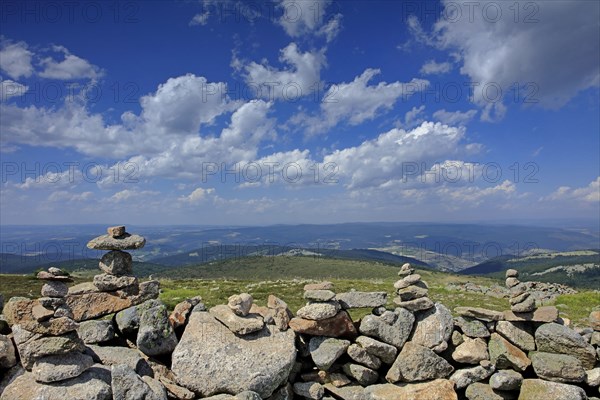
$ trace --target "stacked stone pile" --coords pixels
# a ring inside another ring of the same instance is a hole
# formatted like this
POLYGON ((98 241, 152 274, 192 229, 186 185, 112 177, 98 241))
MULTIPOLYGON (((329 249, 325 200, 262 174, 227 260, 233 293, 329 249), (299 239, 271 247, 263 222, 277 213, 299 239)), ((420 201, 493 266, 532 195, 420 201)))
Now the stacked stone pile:
POLYGON ((415 273, 415 270, 407 263, 404 263, 397 275, 403 277, 394 284, 398 296, 394 299, 394 303, 401 307, 413 312, 426 310, 431 308, 435 305, 428 297, 428 285, 422 280, 420 275, 415 273))
POLYGON ((140 284, 133 274, 133 262, 131 254, 124 250, 133 250, 143 248, 146 241, 142 236, 127 233, 125 226, 107 227, 107 234, 95 238, 88 242, 87 247, 96 250, 109 250, 102 257, 99 263, 99 268, 104 272, 95 276, 92 283, 85 283, 73 286, 69 290, 69 294, 66 299, 73 312, 75 320, 82 321, 105 316, 158 297, 159 286, 157 281, 149 281, 140 284))
POLYGON ((518 276, 518 271, 513 269, 506 270, 506 285, 510 292, 510 301, 512 311, 518 313, 524 313, 533 312, 536 308, 536 303, 534 297, 531 296, 526 285, 519 281, 518 276))
POLYGON ((41 290, 42 297, 31 305, 31 314, 23 314, 19 324, 13 326, 14 337, 22 365, 26 370, 31 370, 36 381, 42 383, 50 383, 69 380, 78 377, 94 364, 93 359, 89 356, 83 353, 85 347, 75 331, 79 326, 72 318, 72 313, 64 299, 68 292, 67 282, 72 281, 67 274, 57 268, 52 267, 47 271, 38 272, 38 279, 46 281, 41 290))

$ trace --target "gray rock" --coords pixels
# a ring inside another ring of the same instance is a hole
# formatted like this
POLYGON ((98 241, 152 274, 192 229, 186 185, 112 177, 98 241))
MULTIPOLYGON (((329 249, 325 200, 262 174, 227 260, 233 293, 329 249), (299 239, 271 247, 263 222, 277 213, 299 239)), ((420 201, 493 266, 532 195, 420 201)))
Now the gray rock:
POLYGON ((134 235, 127 233, 115 238, 108 234, 97 237, 91 240, 87 244, 88 249, 102 250, 130 250, 143 248, 145 244, 145 238, 134 234, 134 235))
POLYGON ((439 356, 429 348, 415 344, 407 341, 396 360, 389 370, 386 376, 386 380, 392 384, 399 381, 410 382, 422 381, 447 377, 455 370, 446 360, 439 356))
POLYGON ((340 304, 336 301, 328 301, 330 302, 316 303, 312 303, 305 306, 301 308, 297 311, 297 317, 304 318, 302 319, 317 320, 318 321, 330 318, 336 315, 340 308, 340 304))
POLYGON ((19 325, 13 325, 14 340, 18 350, 22 365, 27 369, 31 369, 36 360, 44 356, 62 354, 66 354, 73 351, 83 351, 85 347, 81 340, 74 331, 65 334, 61 336, 45 336, 22 329, 19 325))
POLYGON ((586 374, 580 361, 576 358, 568 355, 539 352, 530 352, 529 357, 531 360, 534 371, 539 378, 551 381, 565 383, 576 383, 584 381, 586 374))
POLYGON ((530 324, 521 322, 499 321, 496 324, 496 331, 513 344, 525 351, 532 351, 536 349, 535 340, 532 329, 530 324))
POLYGON ((366 351, 382 360, 385 364, 392 364, 395 360, 398 351, 397 348, 391 345, 374 339, 367 336, 360 336, 354 341, 358 344, 363 347, 366 351))
POLYGON ((351 292, 339 293, 335 296, 343 309, 364 308, 373 308, 383 306, 387 303, 387 292, 367 292, 349 291, 351 292))
POLYGON ((413 300, 427 296, 428 292, 428 287, 426 283, 422 281, 416 283, 405 288, 400 289, 396 290, 399 297, 402 301, 408 301, 413 300))
POLYGON ((385 343, 392 345, 400 349, 404 344, 410 335, 415 319, 414 315, 409 311, 403 308, 398 308, 393 312, 385 312, 382 316, 368 315, 364 317, 360 325, 359 330, 361 334, 377 338, 385 343))
POLYGON ((397 297, 393 300, 396 305, 409 311, 416 312, 426 310, 434 307, 433 301, 427 297, 423 297, 412 300, 404 301, 397 297))
POLYGON ((107 366, 112 366, 122 364, 124 364, 135 370, 137 374, 141 376, 146 375, 152 376, 153 374, 152 369, 146 360, 143 358, 141 353, 137 350, 124 347, 101 346, 89 345, 87 348, 86 353, 93 357, 95 361, 107 366))
POLYGON ((506 391, 519 390, 523 381, 523 378, 521 374, 511 369, 507 370, 502 370, 498 371, 491 376, 489 382, 492 389, 506 391))
POLYGON ((114 339, 114 329, 111 321, 107 320, 90 320, 82 322, 77 330, 80 338, 87 344, 93 344, 105 342, 114 339))
POLYGON ((518 271, 514 269, 508 269, 507 271, 506 269, 505 277, 507 278, 512 277, 517 278, 519 275, 518 271))
POLYGON ((530 295, 530 293, 526 292, 523 293, 517 296, 513 297, 508 300, 512 307, 512 305, 516 305, 525 301, 530 295))
POLYGON ((68 293, 68 287, 65 283, 57 281, 48 281, 42 286, 41 293, 42 297, 48 297, 61 298, 65 297, 68 293))
POLYGON ((577 386, 554 382, 547 381, 539 379, 525 379, 522 384, 520 393, 519 400, 538 400, 542 399, 563 400, 586 400, 587 398, 584 390, 577 386))
POLYGON ((538 350, 544 352, 564 354, 574 356, 580 360, 584 369, 588 370, 594 368, 596 360, 595 349, 583 339, 583 337, 573 330, 565 326, 554 323, 548 323, 539 327, 535 333, 535 340, 538 350))
POLYGON ((466 337, 463 343, 456 347, 452 354, 452 359, 459 363, 470 364, 478 364, 484 360, 489 360, 488 348, 485 340, 481 338, 476 338, 474 339, 466 337))
POLYGON ((128 400, 133 399, 156 400, 166 400, 166 396, 161 396, 153 391, 151 387, 128 366, 123 364, 117 365, 111 367, 111 386, 114 400, 128 400))
POLYGON ((465 317, 469 317, 474 318, 485 321, 499 321, 504 319, 504 313, 483 308, 475 307, 457 307, 453 310, 459 315, 465 317))
POLYGON ((454 319, 455 325, 459 327, 462 332, 467 336, 473 338, 485 338, 490 336, 490 333, 485 324, 477 319, 468 317, 460 316, 454 319))
POLYGON ((159 306, 164 304, 160 300, 150 299, 139 305, 130 307, 116 313, 115 318, 115 322, 119 331, 127 335, 133 335, 139 330, 140 318, 144 311, 151 308, 159 306))
POLYGON ((294 394, 292 385, 288 382, 286 385, 276 390, 267 400, 293 400, 294 398, 294 394))
POLYGON ((50 309, 48 309, 39 304, 33 306, 31 310, 33 318, 37 321, 39 322, 47 320, 54 316, 54 310, 50 309))
POLYGON ((588 386, 595 387, 600 386, 600 367, 599 367, 594 368, 594 369, 586 371, 586 375, 585 382, 588 386))
POLYGON ((34 399, 55 400, 113 400, 110 383, 110 372, 104 367, 100 365, 96 365, 77 377, 65 381, 47 384, 39 383, 35 381, 33 373, 27 372, 17 378, 10 384, 5 389, 0 396, 0 400, 30 400, 34 399))
POLYGON ((346 340, 331 338, 321 336, 311 337, 309 344, 309 349, 311 357, 318 368, 322 370, 327 371, 333 364, 346 350, 350 344, 350 342, 346 340))
POLYGON ((141 316, 139 329, 136 342, 138 349, 148 356, 155 356, 170 353, 174 350, 177 344, 177 338, 173 329, 168 319, 168 313, 165 305, 161 305, 144 311, 141 316))
POLYGON ((475 382, 468 386, 465 392, 466 399, 471 400, 512 400, 515 398, 510 392, 508 393, 492 389, 488 384, 481 383, 479 382, 475 382))
POLYGON ((452 334, 451 341, 452 345, 456 347, 463 343, 464 343, 464 337, 469 337, 465 335, 463 336, 459 331, 455 330, 454 330, 452 334))
POLYGON ((304 292, 304 299, 311 301, 319 301, 324 302, 332 300, 336 295, 333 291, 329 290, 309 290, 304 292))
POLYGON ((244 391, 242 392, 237 394, 235 397, 236 400, 262 400, 262 398, 256 392, 250 391, 244 391))
POLYGON ((252 306, 253 302, 253 298, 250 294, 246 293, 242 293, 238 295, 233 295, 228 298, 228 306, 236 315, 244 317, 248 315, 252 306))
POLYGON ((17 363, 15 350, 14 345, 11 339, 7 336, 0 334, 0 369, 7 369, 13 367, 17 363))
POLYGON ((488 344, 488 350, 491 362, 496 365, 496 369, 503 369, 512 368, 518 371, 523 372, 531 363, 526 354, 521 350, 496 333, 493 333, 488 344))
POLYGON ((535 300, 532 296, 528 296, 523 302, 517 304, 511 305, 511 311, 515 312, 516 313, 528 313, 533 311, 536 309, 536 305, 535 300))
POLYGON ((361 365, 350 363, 348 363, 343 365, 343 370, 345 374, 354 379, 360 384, 364 386, 370 385, 378 381, 379 376, 377 372, 361 365))
POLYGON ((222 305, 217 305, 209 310, 210 314, 233 332, 240 335, 244 335, 262 330, 264 326, 264 322, 261 316, 257 314, 249 314, 245 317, 241 317, 235 314, 228 306, 222 305))
POLYGON ((67 354, 46 356, 42 357, 35 362, 32 368, 32 372, 36 381, 46 383, 62 381, 76 377, 80 375, 94 364, 92 357, 78 352, 72 352, 67 354))
POLYGON ((402 289, 414 284, 415 284, 421 280, 421 276, 418 274, 411 274, 399 280, 394 283, 394 287, 397 289, 402 289))
POLYGON ((350 358, 356 362, 369 368, 375 370, 379 369, 381 366, 381 360, 377 357, 371 354, 364 348, 357 344, 353 344, 348 347, 347 352, 350 358))
POLYGON ((461 389, 465 388, 475 382, 478 382, 486 379, 494 373, 495 369, 493 365, 490 365, 486 367, 480 365, 474 367, 463 369, 456 370, 448 379, 454 382, 457 389, 461 389))
POLYGON ((452 334, 454 322, 450 311, 440 303, 436 303, 434 308, 421 312, 415 314, 415 324, 413 332, 409 339, 412 342, 429 348, 433 348, 441 344, 450 340, 452 334))
POLYGON ((334 394, 337 398, 345 400, 368 400, 367 393, 366 395, 365 390, 361 385, 354 384, 342 387, 337 387, 331 384, 324 385, 327 392, 334 394))
POLYGON ((130 286, 134 286, 138 285, 138 279, 134 276, 123 275, 119 276, 104 273, 94 276, 93 280, 93 284, 101 291, 113 291, 130 286))
POLYGON ((172 370, 179 384, 205 397, 219 393, 238 393, 248 389, 254 391, 264 398, 268 397, 287 380, 296 359, 295 334, 292 330, 282 332, 273 326, 268 326, 257 332, 239 338, 210 314, 205 312, 192 313, 180 342, 172 355, 172 370))
POLYGON ((100 269, 109 274, 116 275, 131 275, 132 273, 133 262, 131 254, 118 250, 107 252, 102 258, 99 263, 100 269))
POLYGON ((54 318, 67 318, 71 320, 75 319, 74 318, 74 315, 70 308, 66 305, 65 305, 58 307, 54 312, 54 318))
POLYGON ((324 389, 319 383, 313 382, 298 382, 293 384, 293 389, 294 393, 305 398, 319 400, 324 396, 324 389))
POLYGON ((142 380, 148 385, 155 396, 157 398, 160 400, 168 400, 167 390, 165 388, 161 383, 159 380, 151 378, 152 377, 146 376, 141 376, 142 380))

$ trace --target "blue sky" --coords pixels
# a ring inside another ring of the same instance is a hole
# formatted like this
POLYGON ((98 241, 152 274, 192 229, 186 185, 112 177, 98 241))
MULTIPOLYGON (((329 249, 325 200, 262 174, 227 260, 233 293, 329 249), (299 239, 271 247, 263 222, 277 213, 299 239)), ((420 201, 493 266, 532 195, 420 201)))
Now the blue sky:
POLYGON ((0 134, 2 175, 0 212, 1 224, 133 223, 138 224, 229 224, 328 223, 355 221, 484 221, 577 218, 600 220, 600 3, 596 1, 511 2, 286 0, 247 2, 205 0, 201 1, 54 2, 2 1, 0 12, 0 134))

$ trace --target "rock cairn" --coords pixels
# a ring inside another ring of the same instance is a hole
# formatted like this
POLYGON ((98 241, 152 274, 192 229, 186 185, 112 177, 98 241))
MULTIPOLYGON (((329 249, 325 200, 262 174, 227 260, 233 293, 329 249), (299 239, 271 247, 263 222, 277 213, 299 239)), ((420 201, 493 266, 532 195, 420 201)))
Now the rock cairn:
POLYGON ((50 383, 69 380, 78 377, 94 364, 92 357, 83 353, 84 349, 83 343, 75 331, 79 325, 73 319, 73 314, 64 299, 68 292, 67 282, 73 282, 69 275, 58 268, 52 267, 45 271, 40 271, 36 277, 45 282, 41 290, 41 296, 31 308, 31 320, 27 322, 23 321, 21 325, 13 329, 22 364, 27 370, 31 370, 36 381, 43 383, 50 383))
POLYGON ((534 297, 531 296, 525 284, 519 281, 518 276, 518 271, 513 269, 506 270, 506 285, 510 292, 510 301, 512 311, 518 313, 524 313, 533 312, 536 308, 536 303, 534 297))
POLYGON ((395 283, 394 286, 396 290, 397 296, 394 300, 394 303, 401 307, 413 312, 426 310, 431 308, 435 305, 428 297, 428 285, 422 280, 420 275, 415 273, 415 271, 409 263, 405 263, 397 274, 402 278, 395 283))

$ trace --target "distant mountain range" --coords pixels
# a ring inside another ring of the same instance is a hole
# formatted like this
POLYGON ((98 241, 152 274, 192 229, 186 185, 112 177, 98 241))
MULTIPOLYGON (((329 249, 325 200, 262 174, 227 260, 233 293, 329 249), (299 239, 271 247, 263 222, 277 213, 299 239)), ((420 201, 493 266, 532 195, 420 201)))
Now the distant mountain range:
MULTIPOLYGON (((407 223, 347 223, 323 225, 278 225, 262 227, 229 226, 225 227, 203 226, 127 226, 127 231, 145 236, 147 241, 145 248, 131 252, 138 263, 153 274, 162 270, 250 256, 300 255, 341 259, 367 260, 393 264, 408 262, 425 267, 447 271, 471 270, 487 262, 506 260, 541 249, 560 252, 600 248, 600 232, 585 226, 569 228, 510 225, 407 223)), ((79 268, 96 267, 97 260, 105 252, 86 249, 88 240, 104 233, 106 227, 98 225, 74 225, 70 226, 0 226, 0 273, 27 273, 49 265, 73 266, 79 268)), ((490 273, 485 267, 481 267, 477 273, 490 273)))

